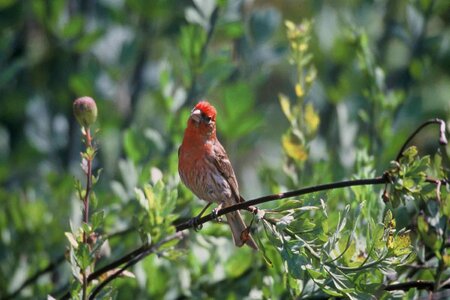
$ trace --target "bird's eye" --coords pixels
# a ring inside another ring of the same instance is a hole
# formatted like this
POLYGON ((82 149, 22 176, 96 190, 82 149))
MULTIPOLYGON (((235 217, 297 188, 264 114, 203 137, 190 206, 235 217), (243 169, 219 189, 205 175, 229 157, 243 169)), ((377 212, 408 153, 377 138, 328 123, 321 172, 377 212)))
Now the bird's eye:
POLYGON ((208 115, 203 115, 203 119, 205 123, 209 124, 211 121, 211 117, 207 116, 208 115))

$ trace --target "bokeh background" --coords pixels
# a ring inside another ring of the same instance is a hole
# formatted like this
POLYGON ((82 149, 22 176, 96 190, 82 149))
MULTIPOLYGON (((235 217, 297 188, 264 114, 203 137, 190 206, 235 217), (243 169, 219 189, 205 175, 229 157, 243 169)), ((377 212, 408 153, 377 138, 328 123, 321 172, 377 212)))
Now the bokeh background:
MULTIPOLYGON (((68 245, 64 233, 81 224, 81 204, 74 194, 74 177, 81 179, 80 154, 82 148, 80 129, 72 114, 72 101, 78 97, 88 95, 95 99, 99 110, 95 142, 99 147, 94 169, 102 168, 101 178, 95 189, 99 205, 106 209, 105 232, 111 233, 130 228, 137 208, 134 188, 161 177, 177 184, 177 150, 190 109, 199 99, 207 99, 218 108, 218 133, 236 169, 243 196, 249 199, 291 186, 295 183, 320 183, 348 178, 353 172, 358 148, 375 157, 375 171, 380 172, 387 167, 412 129, 425 120, 438 117, 448 121, 450 114, 450 6, 447 0, 355 0, 349 1, 253 0, 198 0, 186 1, 164 0, 60 0, 44 1, 0 0, 0 298, 18 288, 27 277, 61 257, 68 245), (313 105, 321 123, 309 144, 308 164, 328 162, 327 174, 300 173, 301 181, 293 180, 287 169, 281 138, 290 125, 280 106, 279 94, 294 98, 297 70, 289 61, 289 42, 286 34, 285 19, 298 23, 306 19, 313 20, 309 50, 317 75, 304 101, 313 105), (378 90, 373 92, 374 80, 378 90)), ((167 263, 150 257, 135 269, 137 280, 126 279, 117 284, 122 298, 133 294, 136 298, 194 296, 207 274, 188 275, 192 270, 181 263, 176 272, 167 270, 167 263)), ((66 289, 71 277, 69 268, 63 263, 19 294, 23 298, 43 298, 48 292, 57 295, 66 289)), ((236 289, 247 289, 229 280, 236 265, 212 265, 221 259, 215 254, 209 265, 201 258, 206 250, 193 244, 200 258, 185 254, 215 274, 211 280, 236 289)), ((187 219, 202 205, 184 187, 178 187, 180 197, 176 211, 187 219)), ((138 234, 131 234, 111 242, 112 256, 132 250, 139 242, 138 234)), ((424 153, 436 148, 436 131, 430 130, 423 133, 415 142, 424 153)))

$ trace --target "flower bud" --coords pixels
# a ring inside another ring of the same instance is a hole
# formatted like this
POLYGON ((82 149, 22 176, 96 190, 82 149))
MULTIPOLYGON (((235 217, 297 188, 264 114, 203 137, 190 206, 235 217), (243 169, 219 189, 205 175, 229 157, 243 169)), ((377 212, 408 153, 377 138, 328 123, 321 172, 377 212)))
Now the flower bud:
POLYGON ((95 101, 90 97, 85 96, 77 99, 74 101, 73 106, 74 115, 81 126, 87 128, 95 122, 97 118, 97 107, 95 101))

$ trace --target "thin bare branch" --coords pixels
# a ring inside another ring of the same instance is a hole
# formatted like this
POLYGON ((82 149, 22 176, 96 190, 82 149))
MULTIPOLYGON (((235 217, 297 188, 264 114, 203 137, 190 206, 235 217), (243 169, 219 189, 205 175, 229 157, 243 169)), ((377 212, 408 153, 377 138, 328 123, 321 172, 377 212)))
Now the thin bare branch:
MULTIPOLYGON (((383 176, 370 179, 365 179, 351 180, 332 183, 303 188, 301 189, 282 193, 265 196, 233 205, 220 210, 217 214, 212 213, 203 217, 197 221, 195 225, 201 225, 207 222, 215 219, 220 216, 237 210, 246 209, 252 206, 276 200, 279 200, 307 194, 322 191, 346 187, 366 185, 373 185, 389 183, 389 178, 386 176, 383 176)), ((176 226, 176 230, 180 231, 194 227, 192 220, 187 221, 176 226)))
POLYGON ((445 132, 446 130, 446 124, 443 120, 436 118, 432 119, 425 122, 416 129, 407 139, 402 146, 397 155, 395 160, 398 161, 402 156, 406 148, 415 136, 424 128, 432 124, 438 124, 440 125, 439 136, 439 143, 442 145, 447 145, 448 142, 446 136, 445 132))

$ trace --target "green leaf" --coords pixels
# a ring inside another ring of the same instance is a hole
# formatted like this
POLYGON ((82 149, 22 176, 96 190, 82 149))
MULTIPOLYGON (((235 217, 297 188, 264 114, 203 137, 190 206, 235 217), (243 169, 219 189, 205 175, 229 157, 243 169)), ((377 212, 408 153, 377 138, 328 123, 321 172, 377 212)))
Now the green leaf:
POLYGON ((158 205, 157 204, 155 194, 152 186, 148 184, 144 185, 144 193, 146 198, 148 202, 148 207, 149 211, 154 211, 159 209, 158 205))
POLYGON ((81 226, 81 227, 84 233, 85 231, 86 235, 90 235, 92 232, 92 227, 88 224, 84 222, 83 222, 81 226))
POLYGON ((346 241, 345 245, 341 242, 345 241, 345 239, 341 239, 339 245, 343 254, 343 258, 346 265, 349 266, 354 267, 360 265, 361 262, 357 260, 354 260, 353 257, 355 255, 356 249, 356 243, 354 239, 351 239, 350 243, 348 246, 346 241))
POLYGON ((429 229, 428 223, 426 221, 424 216, 423 215, 419 215, 417 221, 418 229, 421 234, 427 234, 427 233, 429 229))
POLYGON ((302 271, 302 266, 308 265, 308 261, 302 256, 297 253, 293 253, 292 248, 295 244, 294 242, 290 244, 286 242, 284 242, 282 248, 280 252, 281 256, 286 263, 287 265, 287 273, 292 277, 296 279, 302 279, 304 275, 302 271))
POLYGON ((425 219, 424 215, 419 215, 418 220, 417 218, 419 232, 425 245, 436 252, 436 254, 441 245, 442 241, 436 233, 432 228, 430 228, 429 224, 425 219))
POLYGON ((291 215, 293 214, 289 214, 284 216, 277 222, 277 227, 279 230, 283 230, 284 229, 291 224, 292 221, 294 221, 294 217, 291 215))
POLYGON ((271 259, 269 257, 268 252, 264 244, 261 240, 261 235, 255 235, 254 237, 257 242, 258 245, 262 254, 264 261, 268 267, 273 267, 273 263, 271 259))
POLYGON ((312 278, 316 280, 325 279, 327 277, 325 273, 319 272, 319 271, 312 268, 312 266, 308 265, 305 266, 308 273, 312 278))
POLYGON ((145 195, 142 189, 136 188, 135 187, 135 192, 136 198, 143 209, 148 210, 149 206, 149 203, 145 196, 145 195))
MULTIPOLYGON (((384 224, 385 228, 389 228, 392 227, 391 222, 395 221, 393 217, 392 211, 389 209, 388 209, 385 214, 384 219, 384 224)), ((394 226, 395 228, 395 225, 394 226)))
POLYGON ((409 234, 408 233, 404 233, 396 236, 394 239, 393 247, 394 255, 399 256, 409 254, 411 251, 411 239, 409 234))
POLYGON ((303 201, 295 199, 285 199, 287 200, 282 200, 280 205, 272 210, 273 211, 277 212, 281 212, 297 208, 301 207, 303 205, 303 201))
POLYGON ((416 146, 412 146, 408 148, 402 153, 402 158, 400 159, 400 163, 405 162, 409 162, 413 161, 413 159, 417 156, 418 152, 417 148, 416 146))
POLYGON ((100 211, 95 212, 91 217, 92 230, 95 231, 99 228, 103 226, 104 222, 104 210, 100 210, 100 211))
POLYGON ((83 198, 83 190, 82 185, 80 180, 76 179, 74 179, 74 186, 80 200, 83 198))
POLYGON ((91 264, 92 260, 89 249, 89 247, 87 244, 81 243, 75 252, 77 262, 79 266, 82 270, 84 270, 91 264))
POLYGON ((320 285, 321 290, 327 294, 334 297, 342 297, 343 295, 344 294, 340 293, 331 287, 327 285, 320 285))
POLYGON ((91 209, 95 210, 97 208, 98 204, 98 199, 96 194, 93 190, 92 192, 91 190, 89 200, 91 209))
POLYGON ((311 218, 306 214, 307 215, 302 215, 301 217, 298 215, 294 215, 292 220, 289 224, 289 228, 294 232, 298 234, 303 233, 305 233, 313 230, 316 229, 317 225, 314 221, 316 221, 312 218, 311 218))
POLYGON ((445 192, 445 194, 441 195, 442 207, 442 214, 448 218, 450 218, 450 193, 445 192))
POLYGON ((101 168, 97 170, 97 175, 92 175, 92 184, 95 185, 98 181, 100 178, 100 176, 103 170, 102 168, 101 168))

